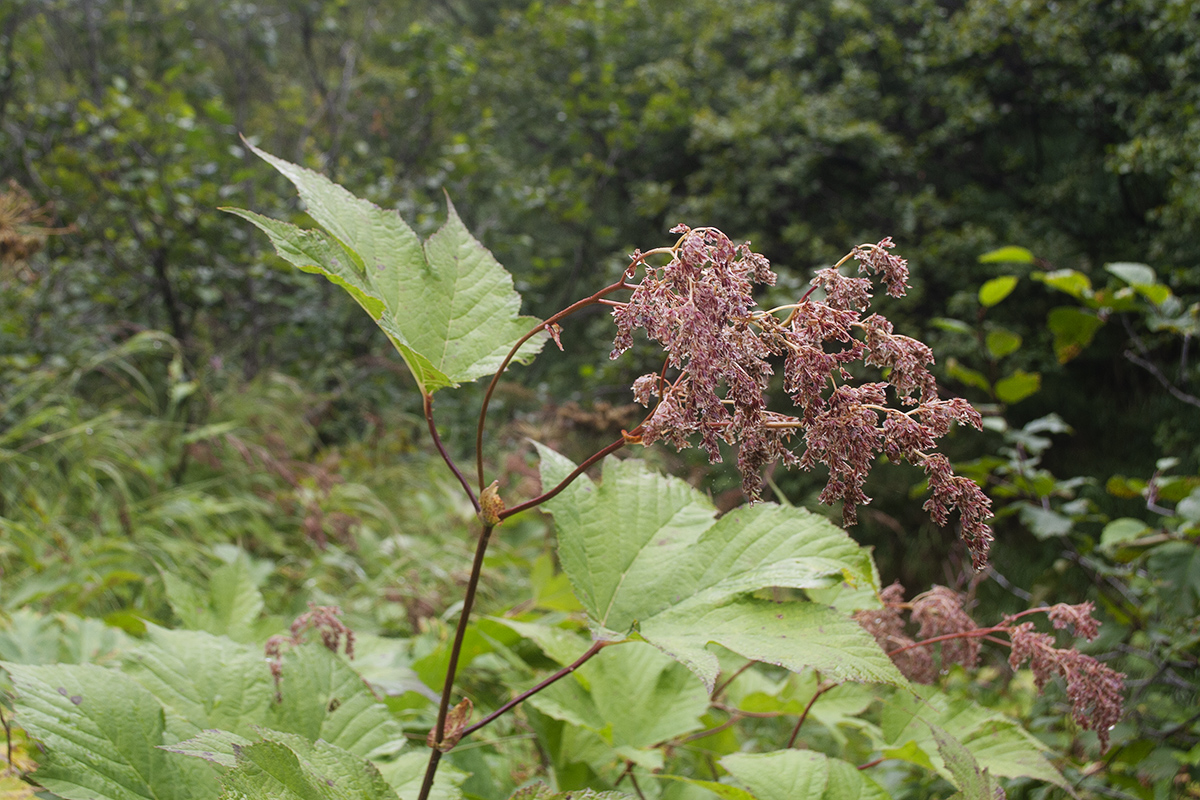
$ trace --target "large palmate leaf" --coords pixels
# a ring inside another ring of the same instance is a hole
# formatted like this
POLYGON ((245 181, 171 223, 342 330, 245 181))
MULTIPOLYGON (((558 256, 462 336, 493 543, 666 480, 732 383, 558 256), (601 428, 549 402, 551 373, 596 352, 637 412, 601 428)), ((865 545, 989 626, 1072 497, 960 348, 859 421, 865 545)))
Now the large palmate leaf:
MULTIPOLYGON (((705 648, 711 641, 749 658, 797 670, 811 666, 834 678, 903 685, 904 679, 874 641, 849 615, 820 604, 800 600, 778 603, 752 596, 755 591, 772 587, 799 589, 826 587, 844 582, 870 585, 875 579, 869 555, 842 531, 824 519, 800 509, 765 504, 739 509, 718 519, 708 499, 682 481, 653 473, 637 460, 605 460, 603 479, 598 486, 584 475, 546 505, 557 521, 560 560, 599 638, 618 640, 638 635, 689 667, 711 688, 719 671, 716 656, 705 648)), ((550 449, 540 446, 542 485, 551 486, 562 480, 575 466, 550 449)))
POLYGON ((34 777, 47 789, 68 800, 185 800, 215 797, 217 790, 216 774, 202 762, 187 761, 158 748, 166 742, 163 708, 151 694, 132 679, 117 671, 89 665, 61 665, 27 666, 5 663, 4 668, 11 674, 17 694, 15 706, 20 726, 46 748, 34 777))
POLYGON ((396 750, 404 740, 403 730, 363 681, 345 662, 319 645, 305 645, 284 653, 278 692, 260 648, 198 631, 172 631, 149 626, 146 642, 126 655, 126 671, 159 700, 166 712, 168 732, 177 739, 194 737, 203 729, 219 729, 250 736, 259 726, 301 735, 312 741, 320 738, 363 758, 396 750))
MULTIPOLYGON (((241 209, 225 209, 252 222, 270 237, 279 255, 304 271, 321 274, 350 293, 384 331, 404 359, 424 394, 493 373, 516 341, 539 322, 534 318, 518 316, 520 299, 513 288, 511 276, 469 232, 449 202, 447 224, 423 243, 395 211, 382 209, 316 173, 251 147, 256 153, 287 177, 296 186, 309 214, 324 230, 307 230, 241 209)), ((538 336, 521 349, 523 361, 535 355, 544 339, 538 336)))

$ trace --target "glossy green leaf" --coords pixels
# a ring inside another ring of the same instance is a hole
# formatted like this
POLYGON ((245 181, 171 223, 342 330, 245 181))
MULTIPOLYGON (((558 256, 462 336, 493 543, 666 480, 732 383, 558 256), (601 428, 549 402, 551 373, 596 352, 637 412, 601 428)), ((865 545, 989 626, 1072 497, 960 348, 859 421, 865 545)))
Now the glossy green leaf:
POLYGON ((980 372, 963 365, 954 358, 950 358, 947 362, 947 371, 951 377, 966 385, 976 387, 990 394, 992 393, 992 386, 986 377, 980 372))
POLYGON ((998 328, 988 332, 985 341, 986 347, 993 358, 1001 358, 1014 352, 1021 347, 1022 337, 1015 333, 1006 329, 998 328))
POLYGON ((1138 538, 1150 530, 1149 526, 1141 520, 1133 518, 1119 518, 1106 524, 1101 534, 1100 547, 1107 552, 1111 553, 1123 544, 1138 538))
POLYGON ((934 327, 946 331, 970 336, 974 336, 974 328, 961 320, 943 317, 938 317, 930 320, 930 324, 934 327))
POLYGON ((201 762, 182 759, 158 748, 173 741, 166 737, 163 708, 153 696, 131 678, 119 672, 90 665, 61 665, 27 666, 5 663, 16 690, 15 708, 22 728, 45 747, 36 775, 39 783, 65 800, 183 800, 215 797, 217 786, 214 770, 201 762))
MULTIPOLYGON (((737 509, 716 520, 714 508, 706 497, 682 481, 653 473, 637 460, 606 459, 600 484, 582 476, 547 504, 558 530, 560 560, 599 638, 619 640, 638 635, 694 670, 711 688, 718 670, 717 659, 705 646, 712 641, 749 658, 797 670, 808 665, 842 679, 903 684, 903 679, 871 638, 850 616, 816 603, 797 601, 777 603, 752 597, 752 593, 766 587, 815 588, 847 582, 871 586, 874 574, 868 554, 843 532, 823 518, 800 509, 764 503, 737 509)), ((540 445, 542 485, 554 486, 574 468, 569 460, 540 445)))
POLYGON ((993 307, 1006 298, 1016 287, 1019 279, 1015 276, 1001 276, 989 280, 983 284, 978 293, 978 298, 981 305, 985 307, 993 307))
POLYGON ((1047 316, 1047 324, 1054 337, 1053 342, 1054 350, 1059 363, 1065 363, 1075 357, 1090 344, 1096 333, 1105 323, 1100 318, 1076 307, 1065 306, 1052 309, 1047 316))
POLYGON ((1019 402, 1037 392, 1041 385, 1041 377, 1039 373, 1028 373, 1022 370, 1018 370, 1008 376, 997 381, 995 385, 996 397, 1003 402, 1012 404, 1019 402))
MULTIPOLYGON (((448 222, 423 244, 398 214, 358 198, 321 175, 251 147, 253 151, 287 177, 297 187, 308 213, 324 230, 306 230, 241 209, 225 209, 254 223, 270 237, 279 255, 304 271, 318 273, 348 291, 382 328, 405 361, 424 394, 495 372, 510 348, 539 321, 518 315, 521 300, 514 290, 511 277, 466 228, 448 201, 448 222)), ((535 337, 521 349, 521 360, 529 360, 540 348, 545 337, 535 337)))
POLYGON ((1062 269, 1043 273, 1033 273, 1031 277, 1053 288, 1064 292, 1076 298, 1086 298, 1092 295, 1092 287, 1090 279, 1085 275, 1075 270, 1069 269, 1062 269))
POLYGON ((1132 286, 1150 286, 1157 283, 1157 278, 1153 269, 1146 264, 1125 262, 1117 262, 1104 265, 1105 270, 1132 286))
POLYGON ((1022 263, 1029 264, 1034 262, 1035 258, 1032 252, 1025 248, 1017 246, 1008 246, 990 251, 982 255, 978 259, 980 263, 1022 263))

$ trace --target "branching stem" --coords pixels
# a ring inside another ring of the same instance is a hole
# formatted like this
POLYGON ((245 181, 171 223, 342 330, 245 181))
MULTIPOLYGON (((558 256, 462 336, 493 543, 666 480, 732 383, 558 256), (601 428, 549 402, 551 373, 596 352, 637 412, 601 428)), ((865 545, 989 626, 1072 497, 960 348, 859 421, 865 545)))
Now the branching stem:
POLYGON ((786 749, 790 749, 795 745, 799 732, 807 717, 811 709, 819 697, 839 684, 830 682, 831 683, 824 683, 818 686, 813 696, 805 707, 795 725, 787 743, 786 749))
POLYGON ((483 467, 483 435, 488 407, 492 396, 500 378, 519 350, 530 338, 578 310, 592 304, 598 303, 605 296, 615 291, 633 287, 625 281, 628 271, 620 280, 601 289, 596 293, 573 304, 540 323, 519 339, 513 346, 491 379, 482 401, 477 427, 476 454, 476 466, 479 492, 486 486, 483 467))
POLYGON ((525 502, 507 509, 499 514, 499 518, 503 520, 521 512, 537 506, 551 499, 562 491, 580 475, 597 462, 606 456, 618 450, 627 443, 626 435, 594 454, 582 463, 556 486, 549 490, 525 502))
POLYGON ((572 673, 606 646, 614 643, 599 641, 594 643, 583 655, 574 662, 548 677, 533 687, 521 693, 499 708, 486 716, 478 722, 464 729, 462 733, 463 738, 487 725, 525 700, 541 691, 562 678, 572 673))

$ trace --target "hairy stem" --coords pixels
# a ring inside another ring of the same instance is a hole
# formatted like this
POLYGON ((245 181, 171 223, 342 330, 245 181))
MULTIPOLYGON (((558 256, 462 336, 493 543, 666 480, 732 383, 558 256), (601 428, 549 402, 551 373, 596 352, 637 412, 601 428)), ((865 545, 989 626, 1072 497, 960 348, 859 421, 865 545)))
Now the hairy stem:
POLYGON ((485 554, 494 526, 485 524, 480 534, 462 608, 448 662, 446 676, 440 701, 434 739, 435 745, 432 751, 418 800, 428 800, 442 752, 436 745, 441 745, 445 735, 445 726, 458 665, 466 630, 481 574, 485 554))
POLYGON ((543 680, 535 686, 518 695, 505 704, 476 723, 464 729, 461 735, 464 737, 480 729, 535 694, 541 691, 562 678, 572 673, 590 659, 611 642, 594 642, 592 646, 576 661, 543 680))
POLYGON ((466 478, 458 468, 444 446, 437 431, 433 416, 432 395, 424 395, 424 413, 432 439, 436 448, 445 462, 462 486, 477 513, 482 509, 478 498, 466 478))

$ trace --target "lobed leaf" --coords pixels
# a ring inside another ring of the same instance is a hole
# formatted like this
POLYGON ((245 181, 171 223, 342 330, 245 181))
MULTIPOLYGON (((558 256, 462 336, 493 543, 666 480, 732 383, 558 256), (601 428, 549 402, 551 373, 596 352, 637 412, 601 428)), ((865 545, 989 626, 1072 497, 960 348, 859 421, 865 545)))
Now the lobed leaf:
MULTIPOLYGON (((385 210, 355 196, 326 177, 250 146, 251 150, 272 165, 296 186, 309 214, 324 230, 307 230, 241 209, 224 209, 257 225, 271 240, 280 256, 304 271, 320 274, 347 291, 372 317, 400 352, 424 395, 495 372, 513 345, 540 321, 519 315, 520 298, 513 288, 511 276, 469 232, 448 200, 448 222, 424 243, 394 210, 385 210)), ((540 348, 546 337, 538 336, 525 343, 518 356, 527 362, 540 348)))
POLYGON ((211 768, 201 763, 179 759, 158 748, 164 743, 165 728, 163 708, 151 693, 123 673, 91 665, 59 665, 25 666, 5 662, 17 692, 15 707, 21 725, 28 734, 46 747, 34 777, 46 789, 67 800, 187 800, 191 798, 210 798, 216 794, 216 778, 211 768))
MULTIPOLYGON (((546 505, 557 521, 560 560, 599 638, 622 641, 636 634, 686 665, 711 688, 718 672, 717 659, 705 646, 714 642, 749 658, 798 669, 809 665, 840 679, 904 684, 903 678, 862 627, 845 614, 816 603, 799 600, 781 604, 753 597, 755 591, 773 587, 808 589, 848 583, 874 586, 874 574, 869 555, 842 531, 823 518, 800 509, 763 503, 731 512, 718 520, 709 499, 682 481, 650 472, 640 461, 606 459, 603 480, 598 485, 583 475, 546 505)), ((543 485, 555 485, 575 467, 570 461, 539 444, 543 485)))

